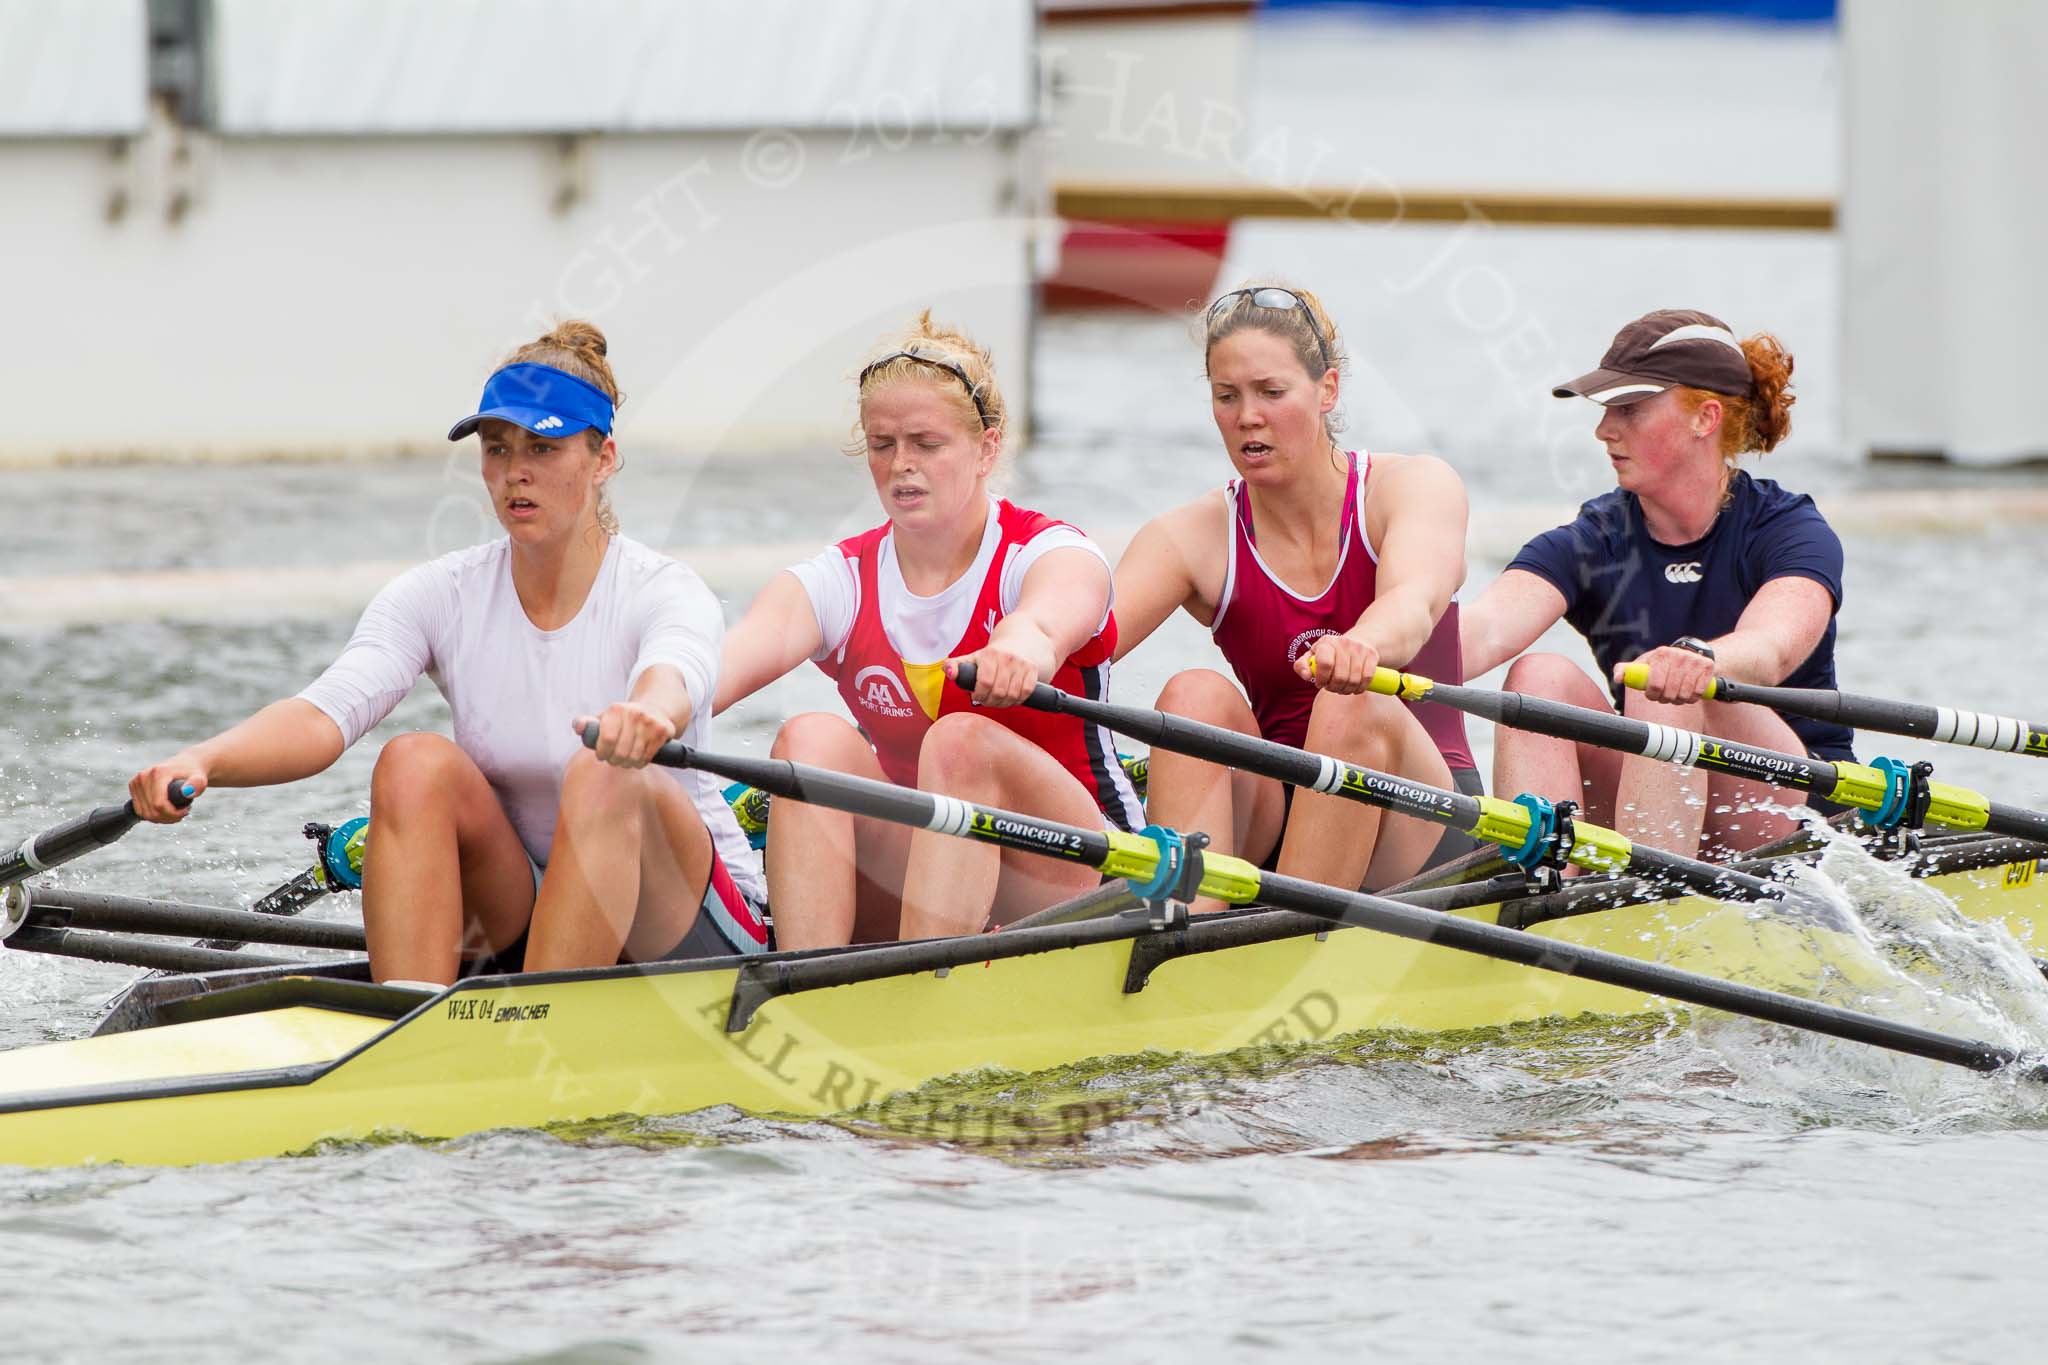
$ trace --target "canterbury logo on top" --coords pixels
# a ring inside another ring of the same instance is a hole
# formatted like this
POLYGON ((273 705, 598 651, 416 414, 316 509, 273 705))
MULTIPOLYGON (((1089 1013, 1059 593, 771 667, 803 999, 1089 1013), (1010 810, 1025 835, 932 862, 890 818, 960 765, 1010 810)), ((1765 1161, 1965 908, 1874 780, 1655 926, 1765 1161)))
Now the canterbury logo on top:
POLYGON ((1690 561, 1666 565, 1664 575, 1668 582, 1675 584, 1693 584, 1702 581, 1702 565, 1700 561, 1690 561))
MULTIPOLYGON (((945 679, 943 660, 972 654, 985 646, 1002 618, 1001 587, 1004 571, 1019 549, 1039 533, 1063 523, 999 500, 995 505, 999 543, 984 576, 962 636, 940 661, 906 661, 893 643, 882 612, 878 578, 880 551, 891 528, 886 524, 838 544, 859 586, 858 608, 843 648, 817 663, 836 683, 842 700, 874 748, 878 762, 890 780, 904 786, 916 786, 919 753, 925 733, 938 718, 971 709, 971 695, 945 679)), ((1142 826, 1142 808, 1115 754, 1113 737, 1101 727, 1023 707, 1007 707, 978 712, 1048 751, 1093 794, 1108 820, 1122 829, 1142 826)), ((1100 633, 1067 658, 1056 672, 1052 684, 1082 697, 1106 698, 1109 666, 1116 638, 1113 617, 1100 633)))

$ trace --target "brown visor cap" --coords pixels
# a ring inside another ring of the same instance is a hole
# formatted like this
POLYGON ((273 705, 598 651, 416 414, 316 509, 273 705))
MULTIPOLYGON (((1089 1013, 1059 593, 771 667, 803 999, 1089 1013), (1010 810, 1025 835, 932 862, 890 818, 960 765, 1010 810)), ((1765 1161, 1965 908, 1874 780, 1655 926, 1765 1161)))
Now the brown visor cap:
POLYGON ((1747 398, 1754 390, 1749 364, 1733 331, 1717 317, 1694 310, 1657 310, 1626 325, 1618 332, 1597 369, 1552 389, 1554 397, 1584 397, 1607 406, 1632 404, 1678 385, 1747 398))

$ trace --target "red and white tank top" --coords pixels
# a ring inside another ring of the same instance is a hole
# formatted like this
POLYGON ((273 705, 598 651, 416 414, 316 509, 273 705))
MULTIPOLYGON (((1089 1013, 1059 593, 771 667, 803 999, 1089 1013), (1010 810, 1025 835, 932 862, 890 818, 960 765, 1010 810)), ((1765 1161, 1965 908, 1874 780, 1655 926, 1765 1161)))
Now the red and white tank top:
MULTIPOLYGON (((1331 582, 1314 598, 1303 597, 1281 583, 1264 564, 1257 551, 1247 489, 1233 479, 1226 492, 1231 514, 1231 550, 1222 598, 1211 625, 1212 637, 1244 688, 1263 737, 1301 748, 1318 689, 1295 673, 1293 664, 1320 637, 1349 630, 1376 598, 1377 556, 1367 537, 1362 502, 1371 459, 1352 452, 1343 503, 1339 561, 1331 582)), ((1458 684, 1464 681, 1456 601, 1451 602, 1421 650, 1404 667, 1442 682, 1458 684)), ((1438 703, 1410 703, 1411 709, 1453 770, 1476 767, 1460 713, 1438 703)))
MULTIPOLYGON (((969 654, 985 646, 1005 613, 1002 586, 1007 567, 1034 536, 1067 524, 998 499, 990 510, 999 534, 963 634, 937 661, 906 660, 891 638, 878 579, 882 548, 892 530, 887 522, 836 546, 859 587, 852 625, 841 647, 816 660, 873 746, 883 772, 898 785, 916 787, 919 754, 924 735, 939 717, 971 709, 971 694, 945 680, 943 660, 969 654)), ((1019 706, 983 709, 980 713, 1051 753, 1095 798, 1106 819, 1119 828, 1136 829, 1144 824, 1142 805, 1115 755, 1113 735, 1102 726, 1019 706)), ((1081 697, 1105 700, 1117 629, 1111 614, 1098 633, 1061 663, 1051 684, 1081 697)))

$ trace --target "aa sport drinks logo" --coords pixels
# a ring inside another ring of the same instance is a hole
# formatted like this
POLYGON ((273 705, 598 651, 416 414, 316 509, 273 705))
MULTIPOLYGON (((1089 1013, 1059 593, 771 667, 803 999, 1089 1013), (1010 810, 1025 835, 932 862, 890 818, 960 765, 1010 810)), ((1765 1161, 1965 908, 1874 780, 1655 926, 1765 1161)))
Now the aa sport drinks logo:
POLYGON ((898 718, 908 718, 916 714, 908 686, 884 665, 874 665, 860 671, 855 677, 855 692, 861 707, 878 714, 898 718))

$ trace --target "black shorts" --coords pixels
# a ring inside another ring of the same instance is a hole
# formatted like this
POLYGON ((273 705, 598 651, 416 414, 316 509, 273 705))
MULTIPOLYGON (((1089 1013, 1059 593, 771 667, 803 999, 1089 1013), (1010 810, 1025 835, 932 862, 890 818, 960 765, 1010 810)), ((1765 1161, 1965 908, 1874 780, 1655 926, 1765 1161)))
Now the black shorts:
MULTIPOLYGON (((662 961, 746 956, 704 916, 700 915, 692 927, 675 946, 656 960, 662 961)), ((461 963, 457 975, 458 980, 475 977, 517 974, 525 970, 524 961, 528 935, 524 930, 515 941, 483 958, 461 963)), ((622 957, 617 965, 631 965, 622 957)), ((773 950, 772 938, 767 950, 773 950)))
MULTIPOLYGON (((736 887, 714 849, 712 866, 698 914, 692 926, 677 944, 656 960, 685 960, 751 955, 773 949, 772 934, 768 928, 764 907, 755 904, 736 887)), ((523 972, 528 934, 524 929, 514 942, 477 960, 461 963, 458 978, 523 972)), ((630 965, 621 957, 619 965, 630 965)))

